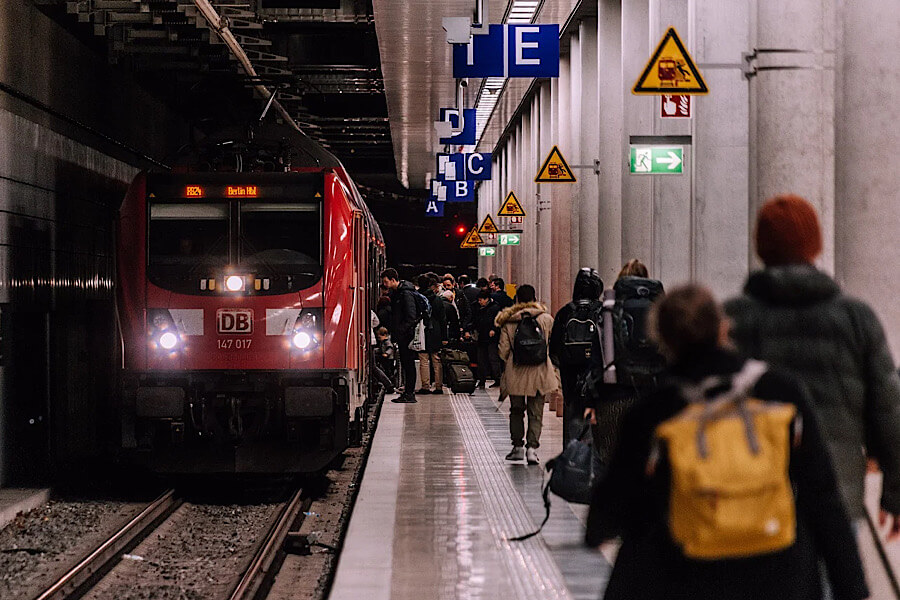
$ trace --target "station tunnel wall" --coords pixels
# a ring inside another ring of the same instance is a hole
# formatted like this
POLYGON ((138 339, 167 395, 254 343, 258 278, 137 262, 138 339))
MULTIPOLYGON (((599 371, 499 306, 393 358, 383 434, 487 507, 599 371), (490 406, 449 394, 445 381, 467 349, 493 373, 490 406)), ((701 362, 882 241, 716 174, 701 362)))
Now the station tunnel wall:
MULTIPOLYGON (((819 210, 826 245, 817 265, 834 276, 847 293, 870 302, 882 318, 896 357, 900 356, 900 285, 879 266, 900 262, 900 172, 871 157, 889 157, 900 144, 900 61, 900 20, 885 17, 885 5, 875 0, 858 3, 765 0, 749 3, 739 0, 598 0, 589 3, 543 2, 535 22, 562 23, 560 77, 542 80, 508 79, 477 148, 481 152, 493 152, 495 179, 478 187, 478 218, 496 214, 508 192, 514 191, 527 212, 521 246, 498 246, 496 256, 479 258, 479 272, 503 276, 508 282, 535 284, 539 297, 555 310, 570 300, 574 276, 580 266, 596 267, 610 286, 625 260, 640 258, 668 287, 693 280, 707 285, 722 299, 739 293, 749 272, 761 266, 752 243, 755 215, 765 199, 791 192, 809 199, 819 210), (677 30, 711 90, 708 96, 694 96, 691 119, 662 118, 660 96, 633 96, 631 89, 669 26, 677 30), (629 149, 639 142, 683 147, 683 175, 630 174, 629 149), (535 184, 538 167, 556 144, 578 177, 577 183, 535 184)), ((514 226, 500 218, 501 230, 514 226)))
POLYGON ((85 466, 103 453, 107 410, 115 389, 116 335, 114 296, 115 274, 115 221, 127 184, 146 162, 140 155, 162 156, 178 147, 178 135, 186 133, 188 127, 136 83, 25 0, 11 0, 0 4, 0 35, 6 42, 0 49, 0 307, 0 486, 46 483, 56 473, 85 466))

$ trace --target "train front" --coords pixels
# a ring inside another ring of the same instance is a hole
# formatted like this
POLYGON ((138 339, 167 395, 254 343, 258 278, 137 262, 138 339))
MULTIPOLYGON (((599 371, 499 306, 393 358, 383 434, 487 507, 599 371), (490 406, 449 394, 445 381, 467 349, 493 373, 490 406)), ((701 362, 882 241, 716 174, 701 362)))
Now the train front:
POLYGON ((345 220, 340 184, 332 172, 150 174, 136 178, 121 210, 119 237, 119 318, 123 344, 123 368, 118 419, 121 426, 120 444, 127 457, 162 473, 299 473, 321 469, 347 446, 350 392, 355 374, 347 368, 346 344, 349 322, 341 312, 340 288, 346 289, 347 264, 338 247, 345 220))

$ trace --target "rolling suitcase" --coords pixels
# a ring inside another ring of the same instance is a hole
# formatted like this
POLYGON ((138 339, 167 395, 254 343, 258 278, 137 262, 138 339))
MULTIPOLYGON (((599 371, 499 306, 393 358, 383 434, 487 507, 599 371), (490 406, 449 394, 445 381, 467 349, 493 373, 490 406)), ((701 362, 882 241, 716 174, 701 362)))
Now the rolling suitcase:
POLYGON ((467 353, 458 350, 448 349, 444 349, 441 353, 441 358, 445 380, 453 393, 470 393, 474 392, 476 385, 476 377, 469 365, 469 361, 467 353))

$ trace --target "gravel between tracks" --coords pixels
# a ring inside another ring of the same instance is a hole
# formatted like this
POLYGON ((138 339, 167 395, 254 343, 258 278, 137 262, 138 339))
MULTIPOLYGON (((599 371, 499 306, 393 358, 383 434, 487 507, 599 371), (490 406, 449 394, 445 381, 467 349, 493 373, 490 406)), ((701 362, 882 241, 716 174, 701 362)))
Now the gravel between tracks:
POLYGON ((278 512, 279 504, 239 505, 201 505, 185 504, 145 540, 132 551, 129 558, 124 559, 84 597, 93 600, 199 600, 224 598, 236 584, 252 557, 253 553, 278 512))
POLYGON ((125 523, 145 505, 136 503, 101 501, 52 501, 39 508, 19 516, 0 532, 0 598, 9 599, 31 598, 48 586, 125 523))

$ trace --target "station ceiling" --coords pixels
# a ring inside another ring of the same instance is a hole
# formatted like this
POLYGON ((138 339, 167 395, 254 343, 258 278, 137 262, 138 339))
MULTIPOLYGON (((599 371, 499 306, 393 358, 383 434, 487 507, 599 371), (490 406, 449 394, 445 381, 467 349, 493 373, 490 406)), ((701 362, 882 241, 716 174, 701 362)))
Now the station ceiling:
POLYGON ((254 83, 278 90, 278 100, 306 133, 337 155, 358 181, 385 189, 397 188, 392 138, 371 0, 210 0, 251 60, 259 78, 254 80, 246 75, 191 0, 32 0, 38 7, 99 52, 105 53, 110 63, 133 72, 151 93, 164 99, 200 129, 212 130, 218 125, 254 121, 262 110, 262 100, 253 96, 254 83))

